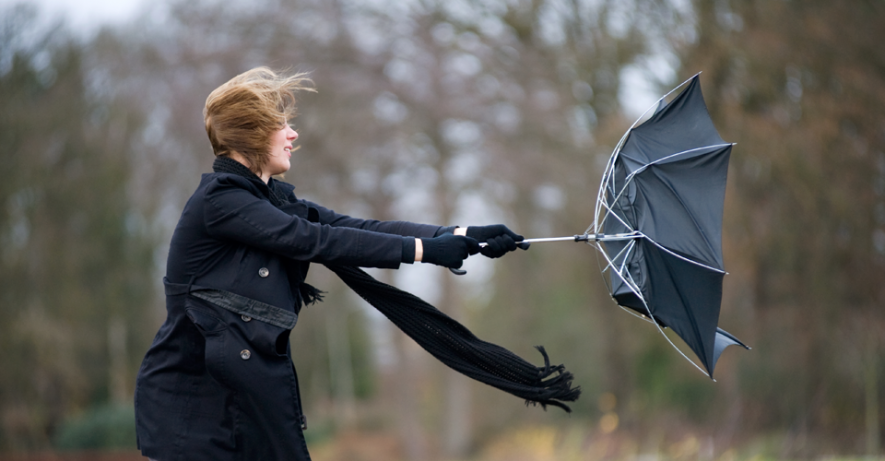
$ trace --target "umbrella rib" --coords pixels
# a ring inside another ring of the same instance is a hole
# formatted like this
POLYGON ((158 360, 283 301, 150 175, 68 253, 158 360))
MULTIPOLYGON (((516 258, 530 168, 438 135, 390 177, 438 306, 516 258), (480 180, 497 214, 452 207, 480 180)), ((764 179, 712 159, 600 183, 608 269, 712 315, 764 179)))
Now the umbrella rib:
MULTIPOLYGON (((612 190, 615 190, 614 175, 614 166, 617 158, 626 140, 630 133, 639 123, 648 112, 659 105, 661 101, 684 86, 691 81, 699 76, 701 72, 699 72, 675 87, 652 104, 641 114, 620 139, 613 151, 606 166, 605 171, 601 180, 597 196, 596 209, 594 215, 593 233, 596 233, 600 227, 599 217, 600 213, 600 204, 604 202, 605 186, 608 179, 611 179, 612 190)), ((590 228, 584 232, 589 233, 590 228)))
MULTIPOLYGON (((629 271, 628 270, 626 278, 623 273, 624 269, 623 265, 619 271, 614 271, 622 281, 644 305, 649 316, 637 313, 632 310, 618 304, 615 304, 621 309, 630 314, 647 322, 654 322, 649 318, 651 314, 650 310, 641 292, 629 271)), ((635 241, 631 241, 630 244, 621 251, 616 258, 629 249, 632 251, 632 246, 635 246, 635 241)), ((600 250, 607 258, 609 257, 604 251, 600 250)), ((608 267, 613 267, 613 261, 608 267)), ((625 255, 624 261, 626 262, 627 256, 625 255)))
MULTIPOLYGON (((623 271, 623 265, 621 270, 613 272, 618 274, 619 278, 626 284, 642 303, 648 313, 648 320, 652 322, 669 344, 690 363, 707 376, 713 378, 710 374, 703 369, 694 361, 690 358, 678 347, 674 343, 666 334, 663 329, 657 321, 648 304, 642 295, 641 291, 633 279, 631 274, 627 271, 626 277, 621 271, 623 271)), ((608 260, 608 255, 603 252, 603 254, 608 260)), ((629 311, 622 306, 618 306, 629 312, 629 311)), ((653 241, 646 236, 646 240, 653 241)), ((613 266, 610 260, 610 266, 613 266)), ((632 245, 635 241, 631 241, 632 245)))
MULTIPOLYGON (((626 220, 617 214, 608 203, 605 202, 604 194, 603 196, 597 198, 596 213, 597 218, 595 219, 598 221, 599 209, 600 205, 607 210, 603 218, 603 222, 610 214, 616 217, 624 227, 632 231, 636 231, 626 221, 626 220)), ((627 186, 632 179, 633 178, 628 178, 624 185, 618 193, 612 200, 613 204, 617 202, 626 191, 627 186)), ((592 228, 593 233, 598 233, 599 226, 597 221, 593 225, 584 232, 589 234, 592 228)), ((612 187, 608 194, 614 195, 615 189, 614 184, 614 179, 612 179, 612 187)))
MULTIPOLYGON (((607 211, 605 215, 606 219, 610 215, 615 217, 620 223, 630 231, 635 232, 635 229, 631 228, 633 227, 627 223, 626 220, 616 213, 607 203, 603 205, 607 211)), ((585 234, 590 232, 585 231, 585 234)))
MULTIPOLYGON (((626 191, 627 186, 632 182, 636 175, 648 169, 648 167, 679 156, 705 149, 733 145, 733 143, 725 143, 721 144, 711 145, 687 150, 670 155, 644 165, 631 173, 625 178, 625 182, 616 196, 612 199, 612 203, 616 203, 626 191)), ((597 211, 601 206, 607 210, 602 218, 603 222, 610 214, 615 216, 627 228, 633 230, 632 227, 613 211, 611 206, 606 203, 603 197, 597 197, 597 211)), ((611 178, 612 187, 608 192, 613 195, 615 189, 614 178, 613 174, 609 175, 607 170, 606 176, 611 178)), ((595 234, 598 230, 598 223, 594 223, 594 225, 587 229, 584 233, 590 233, 591 228, 595 234)))
MULTIPOLYGON (((629 279, 623 275, 623 266, 618 270, 614 270, 613 273, 617 274, 620 279, 624 282, 637 297, 645 303, 644 299, 638 286, 632 279, 632 275, 627 272, 629 279)), ((606 259, 608 263, 607 267, 616 268, 616 266, 614 262, 604 250, 600 249, 600 251, 606 259)), ((635 247, 635 241, 631 241, 625 249, 635 247)), ((627 259, 625 254, 625 261, 627 259)))
POLYGON ((640 120, 651 110, 659 105, 662 100, 663 100, 698 76, 701 72, 697 73, 679 85, 675 87, 656 101, 647 109, 642 113, 628 130, 628 132, 634 128, 638 125, 640 120))
MULTIPOLYGON (((623 260, 618 270, 619 273, 624 273, 626 268, 629 257, 633 251, 635 244, 635 240, 630 242, 625 248, 625 252, 623 260)), ((632 274, 628 271, 626 271, 627 274, 636 287, 639 288, 638 283, 634 282, 632 274)))
MULTIPOLYGON (((712 379, 711 375, 703 369, 694 361, 690 358, 678 347, 674 343, 666 334, 663 329, 657 321, 648 304, 642 295, 641 291, 638 286, 632 278, 632 274, 627 271, 627 277, 620 271, 614 271, 618 276, 630 289, 642 303, 649 315, 647 320, 651 321, 669 344, 692 365, 707 376, 712 379)), ((609 267, 614 267, 613 261, 610 260, 608 255, 604 251, 600 251, 609 263, 609 267)), ((658 244, 643 234, 643 237, 659 246, 658 244)), ((619 305, 623 310, 630 311, 619 305)), ((630 243, 635 245, 635 240, 630 243)))
POLYGON ((652 239, 646 235, 640 232, 641 235, 660 249, 675 257, 687 262, 712 271, 724 274, 726 274, 725 270, 718 269, 690 259, 676 253, 665 247, 652 239))
POLYGON ((627 183, 632 180, 633 177, 644 171, 650 166, 658 164, 678 156, 687 154, 701 150, 712 148, 723 147, 735 144, 733 143, 724 143, 722 144, 717 144, 699 147, 683 151, 663 157, 652 162, 646 164, 634 171, 627 176, 627 183))
MULTIPOLYGON (((686 305, 684 311, 689 319, 689 323, 696 338, 700 338, 700 333, 698 330, 697 320, 695 318, 691 309, 687 308, 687 304, 682 292, 676 291, 682 301, 683 305, 686 305)), ((687 356, 665 335, 664 335, 670 343, 675 348, 688 360, 706 375, 712 379, 711 373, 705 371, 687 356)), ((701 353, 697 357, 704 362, 707 352, 705 344, 701 341, 698 345, 701 353)), ((672 279, 672 276, 668 271, 667 276, 671 277, 671 283, 676 284, 672 279)), ((657 245, 650 237, 648 240, 657 245)), ((662 334, 664 333, 662 329, 659 328, 662 334)))
POLYGON ((654 323, 649 317, 642 314, 638 313, 633 310, 617 304, 618 307, 629 314, 646 322, 650 323, 654 323))
MULTIPOLYGON (((612 264, 607 265, 602 271, 604 272, 610 268, 614 268, 613 261, 618 260, 623 254, 625 262, 628 255, 624 254, 633 247, 634 241, 632 241, 627 245, 612 258, 611 257, 612 264)), ((609 255, 605 251, 600 249, 607 257, 609 255)))
POLYGON ((615 269, 613 272, 617 273, 616 265, 614 261, 618 259, 626 250, 629 246, 629 244, 620 252, 613 258, 604 250, 602 246, 597 243, 594 245, 600 253, 602 253, 607 263, 605 267, 600 272, 606 272, 610 268, 615 269))
POLYGON ((599 209, 600 203, 604 203, 604 199, 607 187, 606 183, 610 181, 612 193, 616 187, 614 176, 615 165, 619 152, 633 127, 627 130, 617 144, 611 156, 610 156, 600 182, 600 186, 598 190, 596 206, 593 225, 594 233, 599 229, 599 209))
MULTIPOLYGON (((721 249, 717 252, 713 245, 709 240, 707 234, 703 230, 702 226, 698 224, 695 214, 691 212, 690 207, 686 206, 682 198, 670 185, 665 183, 666 187, 670 190, 673 195, 679 202, 690 218, 696 229, 700 230, 700 235, 703 241, 706 245, 709 250, 715 253, 721 252, 721 249)), ((716 269, 720 272, 725 272, 720 269, 716 269)))
MULTIPOLYGON (((636 231, 625 220, 615 212, 609 204, 605 202, 605 196, 597 199, 597 210, 596 214, 597 216, 596 221, 593 226, 584 231, 587 233, 598 233, 599 228, 598 221, 598 217, 600 205, 607 211, 602 218, 603 223, 606 218, 610 215, 614 215, 623 226, 632 231, 636 231)), ((612 203, 616 203, 625 192, 626 190, 626 186, 630 183, 625 183, 624 187, 620 191, 612 200, 612 203)), ((609 193, 614 195, 614 186, 609 193)))
MULTIPOLYGON (((649 166, 654 165, 668 159, 681 155, 704 149, 722 147, 731 145, 735 145, 732 143, 724 143, 701 147, 684 151, 670 155, 644 165, 627 176, 624 188, 640 173, 648 169, 649 166)), ((701 233, 708 248, 713 249, 711 243, 707 240, 706 236, 703 232, 701 233)), ((704 267, 709 267, 684 258, 681 258, 704 267)), ((690 209, 683 204, 683 208, 687 211, 690 209)), ((721 272, 725 272, 719 269, 709 268, 721 272)), ((694 216, 689 212, 689 216, 691 216, 694 222, 694 216)), ((674 196, 678 197, 680 196, 674 192, 674 196)), ((670 252, 670 253, 675 255, 675 253, 670 252)), ((625 223, 624 225, 629 228, 625 223)), ((664 248, 659 245, 659 247, 664 248)))
POLYGON ((604 208, 607 210, 604 216, 602 216, 602 222, 606 219, 611 209, 605 202, 605 198, 606 194, 611 194, 609 188, 614 191, 613 179, 611 179, 612 184, 607 184, 613 175, 613 165, 610 160, 611 170, 607 164, 606 171, 603 175, 603 179, 598 192, 594 214, 594 222, 584 233, 598 233, 600 227, 600 207, 604 208))
MULTIPOLYGON (((694 366, 700 371, 707 376, 713 379, 710 373, 701 368, 698 364, 686 355, 680 348, 676 346, 670 338, 669 338, 655 319, 653 314, 650 317, 652 321, 662 335, 671 346, 690 363, 694 366)), ((648 307, 646 304, 646 308, 648 311, 648 307)))
POLYGON ((646 305, 647 312, 651 313, 647 306, 645 299, 641 292, 641 290, 630 272, 626 270, 626 274, 621 271, 617 271, 614 273, 618 274, 619 278, 623 281, 644 305, 646 305))

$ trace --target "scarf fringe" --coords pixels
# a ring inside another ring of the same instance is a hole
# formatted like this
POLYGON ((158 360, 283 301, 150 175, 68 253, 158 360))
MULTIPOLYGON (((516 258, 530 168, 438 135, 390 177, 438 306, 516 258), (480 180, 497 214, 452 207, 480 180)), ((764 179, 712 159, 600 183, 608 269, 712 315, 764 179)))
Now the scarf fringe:
POLYGON ((323 301, 325 296, 326 292, 306 283, 302 282, 299 289, 304 305, 309 306, 323 301))

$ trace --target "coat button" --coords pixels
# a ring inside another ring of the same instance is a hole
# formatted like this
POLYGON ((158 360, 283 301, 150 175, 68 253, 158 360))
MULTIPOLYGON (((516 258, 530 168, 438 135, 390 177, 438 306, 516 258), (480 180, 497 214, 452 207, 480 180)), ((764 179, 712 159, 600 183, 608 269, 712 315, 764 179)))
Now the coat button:
POLYGON ((249 322, 253 319, 252 318, 246 315, 241 315, 241 319, 245 322, 249 322))
POLYGON ((265 267, 263 267, 259 269, 258 273, 260 277, 264 278, 269 276, 269 270, 265 267))
POLYGON ((251 357, 251 352, 247 349, 245 349, 240 352, 240 356, 242 360, 249 360, 251 357))

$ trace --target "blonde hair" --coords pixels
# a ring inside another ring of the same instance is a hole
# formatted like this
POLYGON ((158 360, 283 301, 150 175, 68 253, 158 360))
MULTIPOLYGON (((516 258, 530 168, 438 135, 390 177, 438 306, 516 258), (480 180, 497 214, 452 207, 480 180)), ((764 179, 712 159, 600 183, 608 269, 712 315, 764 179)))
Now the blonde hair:
POLYGON ((211 92, 206 101, 203 111, 206 130, 216 156, 227 156, 234 152, 245 158, 253 172, 260 174, 269 156, 271 135, 285 126, 291 118, 296 117, 296 105, 295 92, 303 90, 316 92, 310 85, 312 81, 303 73, 286 76, 277 73, 266 67, 258 67, 238 75, 211 92))

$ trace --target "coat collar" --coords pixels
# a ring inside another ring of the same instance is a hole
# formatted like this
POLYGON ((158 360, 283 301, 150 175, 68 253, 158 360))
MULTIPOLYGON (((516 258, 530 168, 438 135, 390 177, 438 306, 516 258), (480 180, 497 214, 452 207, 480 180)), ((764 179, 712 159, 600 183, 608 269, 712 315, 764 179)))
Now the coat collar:
POLYGON ((272 204, 279 207, 290 202, 286 197, 286 191, 280 186, 276 180, 272 178, 266 183, 246 166, 231 158, 223 156, 217 156, 213 164, 213 170, 217 173, 224 173, 236 175, 247 179, 267 195, 272 204))

